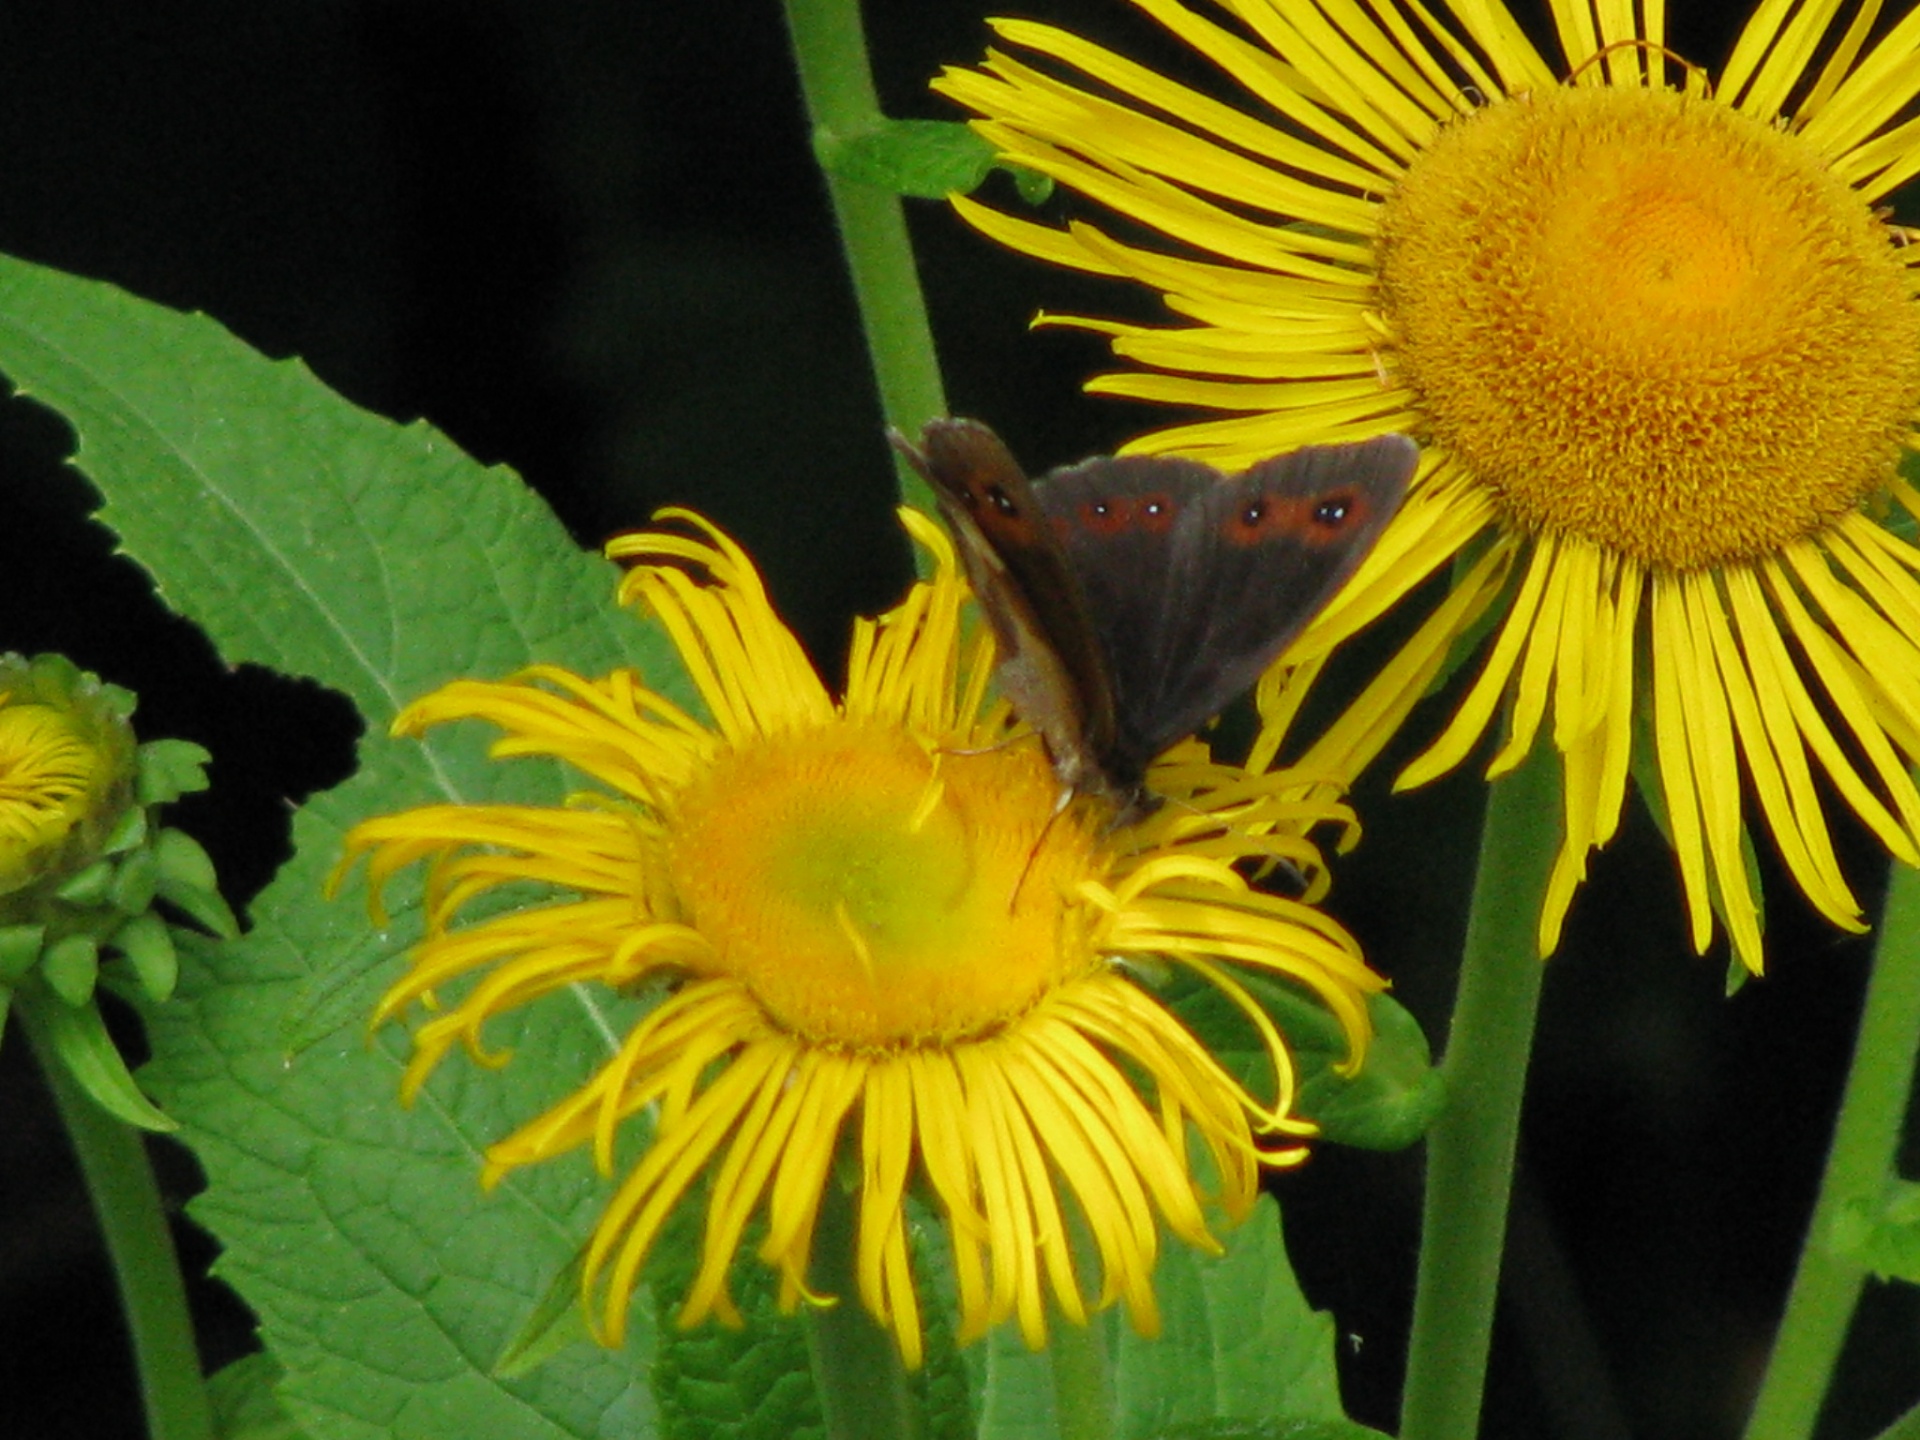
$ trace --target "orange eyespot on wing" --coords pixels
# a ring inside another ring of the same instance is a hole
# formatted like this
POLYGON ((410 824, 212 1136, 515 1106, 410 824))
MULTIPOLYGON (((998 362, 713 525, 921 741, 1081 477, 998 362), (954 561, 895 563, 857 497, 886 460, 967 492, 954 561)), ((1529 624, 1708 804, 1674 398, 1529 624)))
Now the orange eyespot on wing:
POLYGON ((1223 539, 1234 547, 1260 546, 1288 537, 1312 541, 1314 511, 1312 504, 1303 498, 1266 490, 1235 506, 1223 519, 1219 528, 1223 539))
POLYGON ((1343 490, 1322 496, 1312 507, 1311 526, 1313 543, 1330 543, 1342 536, 1367 527, 1377 511, 1364 493, 1356 490, 1343 490))
POLYGON ((996 436, 977 422, 942 419, 926 426, 919 451, 897 437, 894 443, 933 485, 1000 647, 1002 689, 1045 739, 1063 785, 1140 805, 1148 762, 1244 692, 1343 583, 1384 528, 1412 476, 1419 452, 1403 437, 1307 448, 1230 476, 1197 461, 1147 456, 1100 457, 1029 480, 996 436))

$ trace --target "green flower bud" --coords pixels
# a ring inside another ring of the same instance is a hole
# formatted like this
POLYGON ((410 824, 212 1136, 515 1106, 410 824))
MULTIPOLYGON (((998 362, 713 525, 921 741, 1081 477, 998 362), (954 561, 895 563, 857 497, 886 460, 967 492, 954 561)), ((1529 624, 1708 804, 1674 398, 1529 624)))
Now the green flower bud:
POLYGON ((51 1055, 112 1115, 148 1129, 170 1129, 173 1123, 141 1094, 117 1053, 97 1011, 96 986, 158 1004, 170 996, 179 969, 165 909, 223 937, 238 933, 206 855, 189 837, 158 824, 157 807, 205 785, 206 750, 185 741, 163 740, 137 747, 129 721, 135 697, 78 669, 61 656, 0 656, 0 1026, 13 1011, 39 1030, 51 1055))
POLYGON ((137 754, 130 724, 131 696, 81 671, 60 656, 0 656, 0 925, 36 922, 59 886, 98 858, 109 837, 133 804, 137 754))

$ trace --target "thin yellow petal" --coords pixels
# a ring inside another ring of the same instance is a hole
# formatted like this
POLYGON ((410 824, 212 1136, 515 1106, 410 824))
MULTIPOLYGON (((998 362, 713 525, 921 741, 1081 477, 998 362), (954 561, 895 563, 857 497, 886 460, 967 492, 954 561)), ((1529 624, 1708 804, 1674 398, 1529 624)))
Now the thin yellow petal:
POLYGON ((1678 583, 1683 607, 1661 639, 1679 651, 1677 670, 1680 700, 1688 716, 1687 739, 1691 749, 1693 782, 1698 793, 1708 851, 1735 953, 1758 974, 1761 949, 1757 909, 1749 889, 1742 848, 1741 793, 1733 731, 1726 700, 1705 647, 1706 607, 1717 602, 1710 575, 1683 577, 1678 583))
POLYGON ((1555 547, 1551 537, 1543 537, 1534 547, 1518 592, 1514 596, 1492 649, 1474 683, 1444 731, 1396 780, 1396 790, 1425 784, 1460 763, 1485 730, 1506 691, 1515 666, 1524 652, 1554 568, 1555 547))
POLYGON ((1683 663, 1680 644, 1668 643, 1669 636, 1684 635, 1684 604, 1677 581, 1669 575, 1653 575, 1652 656, 1656 753, 1673 845, 1681 870, 1693 948, 1703 953, 1713 931, 1700 814, 1700 802, 1692 773, 1688 730, 1693 721, 1683 703, 1679 670, 1683 663))

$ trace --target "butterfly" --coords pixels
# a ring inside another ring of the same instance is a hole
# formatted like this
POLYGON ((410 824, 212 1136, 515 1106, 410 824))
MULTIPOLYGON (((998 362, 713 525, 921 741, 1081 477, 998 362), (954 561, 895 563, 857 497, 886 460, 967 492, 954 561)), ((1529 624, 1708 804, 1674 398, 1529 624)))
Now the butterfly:
POLYGON ((1302 449, 1230 475, 1199 461, 1151 456, 1098 457, 1029 480, 996 433, 977 421, 946 417, 925 425, 917 446, 892 431, 891 443, 931 485, 996 642, 996 680, 1020 717, 1041 736, 1066 799, 1084 793, 1110 800, 1120 821, 1153 808, 1144 784, 1147 765, 1246 691, 1345 582, 1374 544, 1406 492, 1419 452, 1404 435, 1302 449))

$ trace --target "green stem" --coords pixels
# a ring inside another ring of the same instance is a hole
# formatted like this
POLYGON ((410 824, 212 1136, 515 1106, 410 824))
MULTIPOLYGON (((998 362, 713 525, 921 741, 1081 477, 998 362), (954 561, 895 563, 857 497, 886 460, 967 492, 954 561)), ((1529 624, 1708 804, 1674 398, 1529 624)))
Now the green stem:
POLYGON ((1109 1375, 1105 1337, 1107 1327, 1097 1315, 1084 1326, 1058 1320, 1050 1329, 1048 1349, 1054 1385, 1056 1427, 1060 1440, 1113 1440, 1115 1407, 1109 1375))
POLYGON ((132 1340, 151 1440, 213 1440, 213 1422, 184 1287, 159 1191, 139 1132, 105 1113, 71 1076, 47 1038, 36 1006, 22 996, 14 1011, 44 1074, 80 1164, 115 1272, 132 1340))
POLYGON ((1915 1407, 1907 1412, 1878 1436, 1875 1440, 1920 1440, 1920 1407, 1915 1407))
POLYGON ((803 1316, 814 1381, 822 1404, 827 1440, 916 1440, 921 1429, 895 1336, 875 1320, 858 1298, 856 1275, 857 1215, 853 1199, 840 1184, 830 1179, 825 1187, 814 1237, 809 1283, 815 1293, 836 1297, 835 1304, 805 1306, 803 1316))
POLYGON ((1543 742, 1517 770, 1491 786, 1457 995, 1443 1069, 1449 1104, 1428 1136, 1423 1233, 1400 1435, 1406 1440, 1468 1440, 1476 1433, 1497 1290, 1520 1112, 1541 982, 1537 927, 1558 838, 1558 756, 1543 742))
MULTIPOLYGON (((946 402, 900 198, 888 191, 828 173, 825 177, 850 271, 887 423, 915 436, 925 421, 945 413, 946 402)), ((816 136, 849 137, 884 124, 873 83, 857 0, 786 0, 785 7, 802 90, 816 136)), ((931 498, 922 481, 904 466, 897 466, 905 500, 931 510, 931 498)))
POLYGON ((1916 1049, 1920 1039, 1920 873, 1895 864, 1853 1056, 1815 1209, 1763 1385, 1746 1432, 1747 1440, 1798 1440, 1812 1433, 1867 1273, 1863 1265, 1830 1249, 1836 1227, 1850 1205, 1877 1206, 1892 1175, 1915 1072, 1916 1049))

